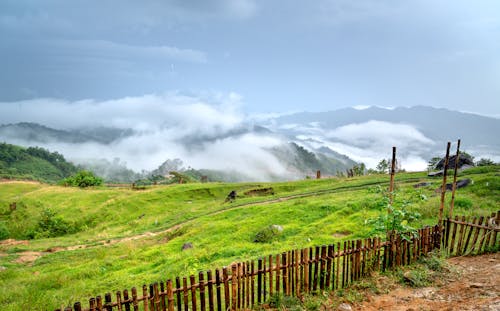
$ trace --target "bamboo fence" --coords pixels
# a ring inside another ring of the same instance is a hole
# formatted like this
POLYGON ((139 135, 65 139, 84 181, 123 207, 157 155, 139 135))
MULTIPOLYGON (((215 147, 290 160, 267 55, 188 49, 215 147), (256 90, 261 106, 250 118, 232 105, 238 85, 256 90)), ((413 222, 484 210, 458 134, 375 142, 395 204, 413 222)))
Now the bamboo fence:
POLYGON ((475 217, 471 219, 457 216, 444 220, 444 230, 442 235, 439 225, 418 229, 418 234, 406 241, 399 236, 391 236, 384 242, 378 237, 294 250, 249 261, 239 263, 213 271, 200 272, 197 276, 179 277, 129 290, 117 291, 114 296, 110 293, 90 299, 86 308, 79 302, 74 303, 73 307, 63 307, 55 311, 117 311, 173 311, 238 310, 249 309, 269 302, 270 297, 277 294, 299 297, 324 291, 333 291, 343 288, 375 271, 384 271, 391 268, 410 264, 437 248, 444 249, 450 256, 497 251, 499 242, 497 238, 500 211, 488 217, 475 217))

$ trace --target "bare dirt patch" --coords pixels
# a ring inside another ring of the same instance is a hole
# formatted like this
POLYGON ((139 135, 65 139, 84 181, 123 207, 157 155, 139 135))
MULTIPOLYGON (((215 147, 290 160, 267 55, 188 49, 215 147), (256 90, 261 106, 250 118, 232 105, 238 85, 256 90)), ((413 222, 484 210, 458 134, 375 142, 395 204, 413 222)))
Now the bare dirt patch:
POLYGON ((353 305, 353 310, 375 310, 416 311, 445 310, 500 310, 500 253, 470 257, 458 257, 447 260, 452 270, 457 273, 450 273, 446 278, 438 280, 432 286, 421 288, 412 288, 397 284, 387 294, 377 295, 365 293, 365 302, 353 305))
POLYGON ((0 247, 10 247, 20 245, 28 245, 29 243, 29 241, 27 240, 19 240, 11 239, 8 239, 0 241, 0 247))

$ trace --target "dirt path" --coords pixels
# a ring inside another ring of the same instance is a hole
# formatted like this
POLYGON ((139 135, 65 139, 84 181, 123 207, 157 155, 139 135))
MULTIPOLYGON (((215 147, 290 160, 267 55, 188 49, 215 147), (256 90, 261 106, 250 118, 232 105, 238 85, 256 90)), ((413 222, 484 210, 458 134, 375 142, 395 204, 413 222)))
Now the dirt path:
POLYGON ((448 263, 452 266, 452 272, 455 268, 458 273, 451 273, 432 287, 418 288, 412 288, 396 285, 387 294, 379 295, 367 294, 366 301, 361 304, 353 305, 353 310, 373 311, 383 310, 406 311, 463 310, 491 310, 500 311, 500 253, 471 257, 458 257, 449 259, 448 263))
MULTIPOLYGON (((326 189, 296 194, 288 195, 266 200, 229 205, 228 207, 192 218, 179 223, 163 230, 152 232, 148 231, 135 235, 126 237, 102 240, 93 242, 90 244, 82 244, 63 247, 52 247, 44 251, 27 251, 18 253, 19 257, 13 262, 27 264, 31 264, 37 259, 44 255, 62 251, 69 251, 79 249, 83 249, 100 246, 112 245, 122 242, 134 240, 166 234, 181 228, 183 226, 192 222, 200 217, 213 216, 229 211, 251 206, 264 205, 287 201, 300 198, 316 196, 353 191, 370 187, 376 185, 386 184, 388 182, 384 181, 382 182, 371 182, 367 184, 357 185, 356 186, 348 185, 343 186, 332 189, 326 189)), ((0 241, 0 257, 7 255, 1 249, 8 248, 12 243, 16 243, 15 240, 0 241)), ((414 182, 420 178, 410 178, 399 182, 403 183, 414 182)), ((16 241, 28 246, 29 241, 16 241)), ((12 183, 17 181, 8 181, 12 183)))

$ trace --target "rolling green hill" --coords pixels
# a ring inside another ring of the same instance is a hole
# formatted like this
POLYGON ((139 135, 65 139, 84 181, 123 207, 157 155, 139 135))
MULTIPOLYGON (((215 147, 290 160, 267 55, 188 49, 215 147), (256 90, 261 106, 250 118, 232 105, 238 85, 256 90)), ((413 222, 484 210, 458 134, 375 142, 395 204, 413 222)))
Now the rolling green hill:
MULTIPOLYGON (((91 189, 68 188, 43 184, 11 181, 0 183, 0 232, 6 238, 17 239, 0 242, 0 310, 50 310, 75 301, 85 302, 89 297, 179 276, 185 276, 200 271, 228 265, 232 262, 253 259, 287 250, 372 236, 374 230, 371 220, 385 213, 387 207, 384 192, 388 183, 388 175, 372 175, 355 178, 337 178, 275 183, 202 183, 149 187, 144 190, 99 187, 91 189), (284 231, 269 243, 254 243, 256 234, 270 225, 281 225, 284 231), (235 202, 225 202, 226 195, 234 189, 238 194, 235 202), (183 251, 182 246, 189 241, 195 248, 183 251), (16 209, 9 208, 15 201, 16 209)), ((459 178, 472 178, 473 184, 457 191, 455 215, 488 215, 497 210, 500 199, 500 166, 471 168, 461 173, 459 178)), ((401 173, 396 176, 396 206, 406 205, 409 211, 421 213, 421 218, 411 225, 436 224, 440 197, 435 191, 441 180, 428 178, 424 173, 401 173), (416 189, 411 186, 421 182, 431 182, 429 186, 416 189)))
POLYGON ((43 182, 54 183, 76 172, 77 168, 71 163, 67 162, 63 156, 56 152, 51 152, 43 148, 33 147, 26 148, 4 143, 0 143, 0 178, 37 180, 43 182))

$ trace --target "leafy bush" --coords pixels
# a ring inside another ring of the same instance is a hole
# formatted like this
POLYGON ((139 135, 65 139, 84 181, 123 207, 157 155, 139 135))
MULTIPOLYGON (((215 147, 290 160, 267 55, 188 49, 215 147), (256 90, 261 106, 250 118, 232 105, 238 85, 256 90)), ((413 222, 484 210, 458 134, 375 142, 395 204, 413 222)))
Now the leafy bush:
POLYGON ((410 241, 412 237, 417 236, 418 232, 411 224, 421 217, 420 213, 411 211, 407 208, 415 201, 424 201, 427 199, 421 196, 418 192, 412 193, 410 198, 399 199, 397 195, 397 190, 393 194, 393 203, 391 204, 388 197, 388 193, 383 193, 382 204, 377 204, 377 206, 387 205, 387 213, 382 214, 376 218, 368 220, 368 223, 373 224, 372 234, 386 235, 389 231, 397 236, 399 235, 404 240, 410 241))
POLYGON ((259 243, 269 243, 279 236, 280 232, 278 226, 273 225, 269 225, 271 226, 266 227, 257 233, 255 236, 254 242, 259 243))
POLYGON ((470 209, 471 207, 472 209, 473 203, 470 199, 466 198, 465 198, 460 197, 455 199, 455 206, 460 207, 466 209, 470 209))
POLYGON ((3 222, 0 222, 0 240, 3 240, 9 238, 10 234, 9 230, 8 229, 3 222))
POLYGON ((93 186, 98 186, 102 185, 103 181, 102 179, 94 175, 92 172, 83 170, 81 171, 80 171, 74 175, 64 179, 61 182, 62 185, 67 186, 71 186, 83 188, 93 186))
POLYGON ((27 234, 29 238, 33 239, 36 238, 44 238, 61 236, 79 231, 81 229, 75 223, 67 221, 53 211, 49 208, 45 208, 41 213, 41 217, 37 224, 36 228, 32 230, 27 234))

